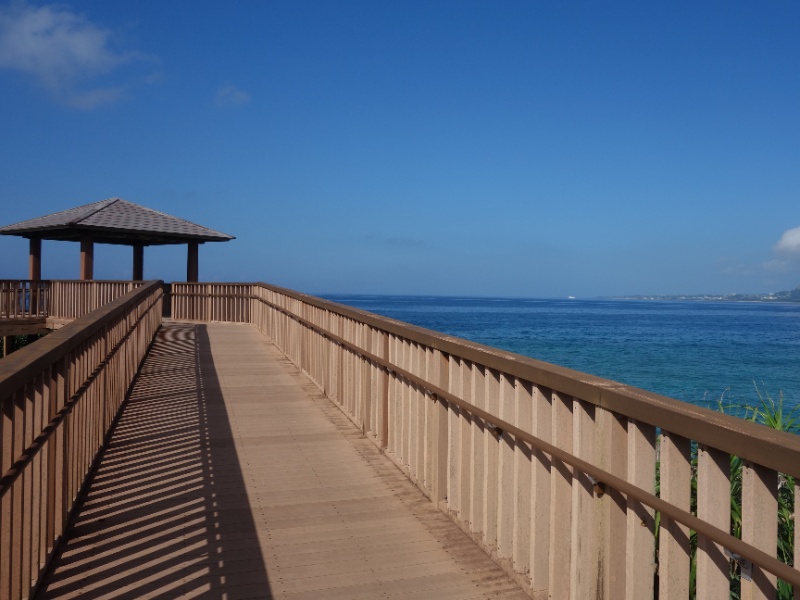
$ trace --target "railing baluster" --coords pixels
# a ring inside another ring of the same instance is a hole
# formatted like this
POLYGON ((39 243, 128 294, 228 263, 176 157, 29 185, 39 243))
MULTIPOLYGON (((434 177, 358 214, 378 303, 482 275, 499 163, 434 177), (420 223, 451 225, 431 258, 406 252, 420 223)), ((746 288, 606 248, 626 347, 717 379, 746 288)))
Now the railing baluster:
MULTIPOLYGON (((500 558, 510 560, 513 554, 514 504, 516 491, 513 486, 515 470, 515 442, 512 435, 505 431, 497 431, 498 466, 497 472, 498 482, 497 486, 498 494, 497 525, 497 551, 500 558)), ((500 392, 498 402, 498 416, 507 422, 513 423, 516 410, 516 400, 515 379, 500 372, 500 392)))
MULTIPOLYGON (((462 467, 463 457, 461 451, 462 418, 461 410, 455 406, 448 406, 448 432, 449 436, 448 451, 448 509, 455 518, 464 519, 461 495, 462 491, 462 467)), ((456 396, 463 397, 462 389, 461 362, 457 357, 448 356, 448 385, 445 389, 456 396)))
MULTIPOLYGON (((550 533, 551 529, 551 484, 553 476, 551 472, 552 465, 550 456, 538 449, 533 449, 531 456, 531 472, 530 481, 531 491, 530 532, 530 586, 535 596, 545 595, 549 588, 550 533)), ((548 389, 533 386, 531 390, 532 396, 532 418, 531 431, 533 435, 547 442, 552 442, 553 416, 552 392, 548 389)))
MULTIPOLYGON (((473 418, 471 425, 471 472, 470 525, 470 531, 479 536, 484 532, 484 511, 486 476, 486 466, 484 462, 486 425, 481 419, 473 418)), ((471 370, 471 403, 478 408, 485 408, 485 394, 486 390, 485 371, 479 365, 473 364, 471 370)))
MULTIPOLYGON (((629 497, 626 502, 627 506, 626 550, 626 586, 625 599, 630 600, 649 599, 654 598, 655 558, 655 517, 653 509, 629 497)), ((629 419, 627 434, 627 480, 650 493, 655 493, 656 473, 655 428, 629 419)))
MULTIPOLYGON (((473 468, 472 461, 473 456, 472 441, 472 417, 467 411, 459 410, 457 453, 459 457, 458 466, 458 495, 459 501, 458 516, 464 527, 469 530, 470 524, 472 493, 471 489, 473 468)), ((459 379, 458 385, 460 390, 460 398, 472 398, 475 393, 473 372, 475 367, 470 361, 460 360, 457 372, 459 379)), ((456 446, 455 440, 451 443, 456 446)))
MULTIPOLYGON (((697 470, 697 515, 702 519, 726 531, 730 529, 730 499, 731 495, 730 472, 730 455, 701 445, 698 449, 697 470)), ((697 597, 712 600, 727 600, 729 596, 729 574, 730 562, 722 546, 702 535, 698 535, 697 550, 697 597)))
MULTIPOLYGON (((672 598, 687 598, 689 594, 690 572, 690 537, 688 528, 661 514, 659 541, 659 597, 672 598)), ((660 497, 677 507, 686 510, 690 510, 692 469, 691 462, 691 444, 689 440, 677 435, 662 433, 660 441, 660 497)))
MULTIPOLYGON (((594 488, 595 484, 585 472, 573 471, 572 493, 571 546, 571 572, 570 579, 578 598, 596 598, 602 596, 602 590, 598 589, 599 532, 601 528, 599 504, 595 498, 594 488)), ((579 458, 593 463, 597 461, 596 448, 595 407, 576 399, 573 403, 573 453, 579 458)))
MULTIPOLYGON (((413 409, 413 413, 415 433, 414 438, 414 479, 418 486, 424 487, 425 461, 425 427, 427 406, 426 405, 428 400, 423 389, 417 389, 416 400, 413 409)), ((420 376, 424 376, 426 364, 426 348, 420 345, 415 348, 414 365, 414 373, 420 376)))
MULTIPOLYGON (((514 571, 527 579, 530 572, 531 526, 531 500, 532 496, 531 483, 532 469, 531 465, 532 453, 531 447, 521 440, 514 438, 514 472, 513 487, 514 491, 513 546, 512 554, 514 571)), ((514 424, 525 430, 532 430, 533 422, 534 388, 530 382, 524 381, 517 381, 516 387, 514 424)))
MULTIPOLYGON (((619 558, 626 555, 627 525, 627 501, 622 493, 601 481, 595 493, 598 498, 604 525, 601 533, 600 546, 602 569, 603 595, 607 598, 624 598, 626 591, 626 563, 619 558)), ((595 439, 600 451, 600 465, 610 473, 624 479, 628 471, 628 441, 627 420, 609 411, 596 408, 598 438, 595 439)))
MULTIPOLYGON (((777 472, 745 460, 742 469, 742 539, 747 542, 773 556, 777 554, 777 472)), ((777 578, 756 565, 749 566, 742 564, 741 591, 741 600, 754 600, 758 599, 771 600, 777 597, 777 578)))
MULTIPOLYGON (((800 477, 795 476, 794 483, 794 503, 792 519, 794 531, 793 547, 794 551, 793 562, 796 569, 800 567, 800 477)), ((793 588, 793 592, 794 600, 800 600, 800 585, 796 584, 793 588)))
MULTIPOLYGON (((572 485, 573 481, 572 469, 565 463, 553 458, 551 470, 550 533, 549 546, 550 550, 548 570, 551 584, 550 590, 553 600, 566 600, 570 598, 573 586, 571 578, 572 485)), ((573 448, 573 401, 571 397, 553 392, 552 397, 552 443, 570 453, 573 448)))
MULTIPOLYGON (((389 444, 389 403, 390 381, 390 374, 382 369, 380 378, 381 384, 380 425, 378 429, 380 444, 382 448, 386 449, 389 444)), ((385 360, 389 361, 390 345, 390 337, 388 333, 380 332, 381 346, 383 350, 382 356, 385 360)))
MULTIPOLYGON (((12 562, 14 549, 12 545, 12 530, 14 525, 12 510, 12 500, 13 494, 8 493, 0 496, 0 598, 11 598, 12 570, 12 562)), ((11 466, 14 447, 13 445, 15 405, 12 401, 0 401, 0 473, 6 473, 11 466)))
MULTIPOLYGON (((486 474, 483 503, 484 508, 483 539, 485 544, 491 548, 496 547, 498 540, 498 471, 497 467, 499 450, 494 426, 491 424, 484 437, 484 463, 486 467, 486 474)), ((499 372, 487 368, 485 375, 485 389, 484 394, 485 410, 493 415, 498 413, 501 385, 499 372)))

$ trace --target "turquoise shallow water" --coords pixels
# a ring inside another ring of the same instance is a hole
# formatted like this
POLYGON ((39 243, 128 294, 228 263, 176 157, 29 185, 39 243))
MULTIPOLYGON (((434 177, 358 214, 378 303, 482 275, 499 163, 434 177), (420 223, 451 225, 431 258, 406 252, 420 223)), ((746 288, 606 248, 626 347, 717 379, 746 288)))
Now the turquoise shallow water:
POLYGON ((781 390, 788 405, 800 404, 800 304, 591 300, 462 298, 398 296, 353 296, 335 295, 328 299, 425 327, 618 381, 682 400, 706 406, 713 405, 722 394, 733 403, 750 404, 758 401, 753 382, 776 398, 781 390))

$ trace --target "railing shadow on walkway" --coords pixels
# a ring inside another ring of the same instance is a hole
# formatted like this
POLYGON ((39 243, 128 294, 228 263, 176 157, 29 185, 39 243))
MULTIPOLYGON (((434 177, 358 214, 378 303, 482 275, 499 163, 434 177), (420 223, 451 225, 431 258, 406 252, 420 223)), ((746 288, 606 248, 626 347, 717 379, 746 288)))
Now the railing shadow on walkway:
POLYGON ((270 598, 272 594, 230 426, 204 325, 171 324, 161 329, 140 374, 85 499, 39 598, 241 597, 270 598))

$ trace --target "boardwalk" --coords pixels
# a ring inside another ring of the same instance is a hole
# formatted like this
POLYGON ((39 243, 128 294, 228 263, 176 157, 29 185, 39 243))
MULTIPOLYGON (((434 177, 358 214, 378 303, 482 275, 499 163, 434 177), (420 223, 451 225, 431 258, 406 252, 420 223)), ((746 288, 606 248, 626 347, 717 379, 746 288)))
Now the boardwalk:
POLYGON ((44 598, 139 598, 143 597, 272 598, 298 599, 309 598, 528 598, 475 544, 432 505, 318 390, 250 325, 222 324, 197 325, 170 323, 163 326, 118 425, 65 545, 39 595, 44 598))

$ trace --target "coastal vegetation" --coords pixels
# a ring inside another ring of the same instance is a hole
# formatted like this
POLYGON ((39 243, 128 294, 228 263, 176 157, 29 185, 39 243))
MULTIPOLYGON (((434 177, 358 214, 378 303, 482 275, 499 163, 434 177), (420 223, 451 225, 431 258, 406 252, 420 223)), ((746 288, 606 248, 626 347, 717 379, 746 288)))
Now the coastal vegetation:
MULTIPOLYGON (((796 434, 800 434, 800 404, 789 409, 784 403, 783 391, 779 391, 777 401, 762 385, 761 389, 754 381, 754 385, 759 401, 757 405, 733 406, 720 399, 719 407, 722 412, 730 413, 774 429, 796 434)), ((789 565, 793 565, 794 511, 795 478, 790 475, 779 474, 778 487, 778 559, 789 565)), ((731 460, 731 516, 733 532, 737 537, 741 537, 742 460, 732 455, 731 460)), ((733 564, 731 582, 731 598, 739 598, 740 579, 738 565, 733 564)), ((792 587, 785 582, 778 580, 778 600, 792 600, 793 596, 792 587)))
MULTIPOLYGON (((764 388, 753 382, 758 400, 758 404, 748 405, 736 404, 726 400, 724 391, 717 400, 717 410, 778 430, 800 435, 800 405, 789 409, 784 403, 783 392, 779 390, 777 400, 764 388)), ((793 565, 794 553, 794 501, 795 477, 780 473, 778 479, 778 559, 789 566, 793 565)), ((731 495, 731 534, 742 539, 742 459, 737 456, 731 456, 730 471, 731 495)), ((689 598, 697 598, 697 533, 693 531, 690 536, 691 564, 689 587, 689 598)), ((738 600, 741 596, 741 568, 737 560, 732 559, 730 573, 730 600, 738 600)), ((691 513, 697 515, 697 444, 692 444, 692 482, 691 513)), ((778 579, 778 600, 793 600, 792 586, 778 579)), ((657 549, 660 530, 660 514, 656 513, 655 530, 657 549)), ((660 488, 660 464, 656 464, 656 491, 660 488)))
MULTIPOLYGON (((727 400, 724 391, 717 400, 717 407, 721 412, 743 418, 770 428, 800 435, 800 404, 789 408, 784 402, 783 392, 779 390, 777 400, 763 387, 754 382, 754 387, 759 402, 751 405, 736 404, 727 400)), ((779 474, 778 483, 778 539, 777 558, 788 565, 793 566, 795 479, 792 475, 779 474)), ((731 533, 741 539, 742 533, 742 482, 743 460, 736 456, 730 456, 730 493, 731 533)), ((732 560, 730 574, 730 599, 736 600, 740 599, 741 585, 741 568, 737 560, 732 560)), ((696 598, 696 574, 697 534, 693 531, 690 538, 691 556, 690 587, 690 598, 696 598)), ((691 512, 696 515, 697 505, 697 444, 692 447, 692 483, 691 512)), ((778 600, 793 600, 792 586, 780 580, 778 580, 778 600)), ((659 515, 656 515, 656 536, 659 535, 659 515)), ((656 468, 656 485, 658 490, 660 469, 656 468)))
MULTIPOLYGON (((28 345, 41 338, 45 334, 18 334, 20 335, 8 336, 7 337, 11 340, 10 347, 11 351, 16 350, 28 345)), ((1 336, 0 337, 0 357, 4 356, 6 336, 1 336)))

